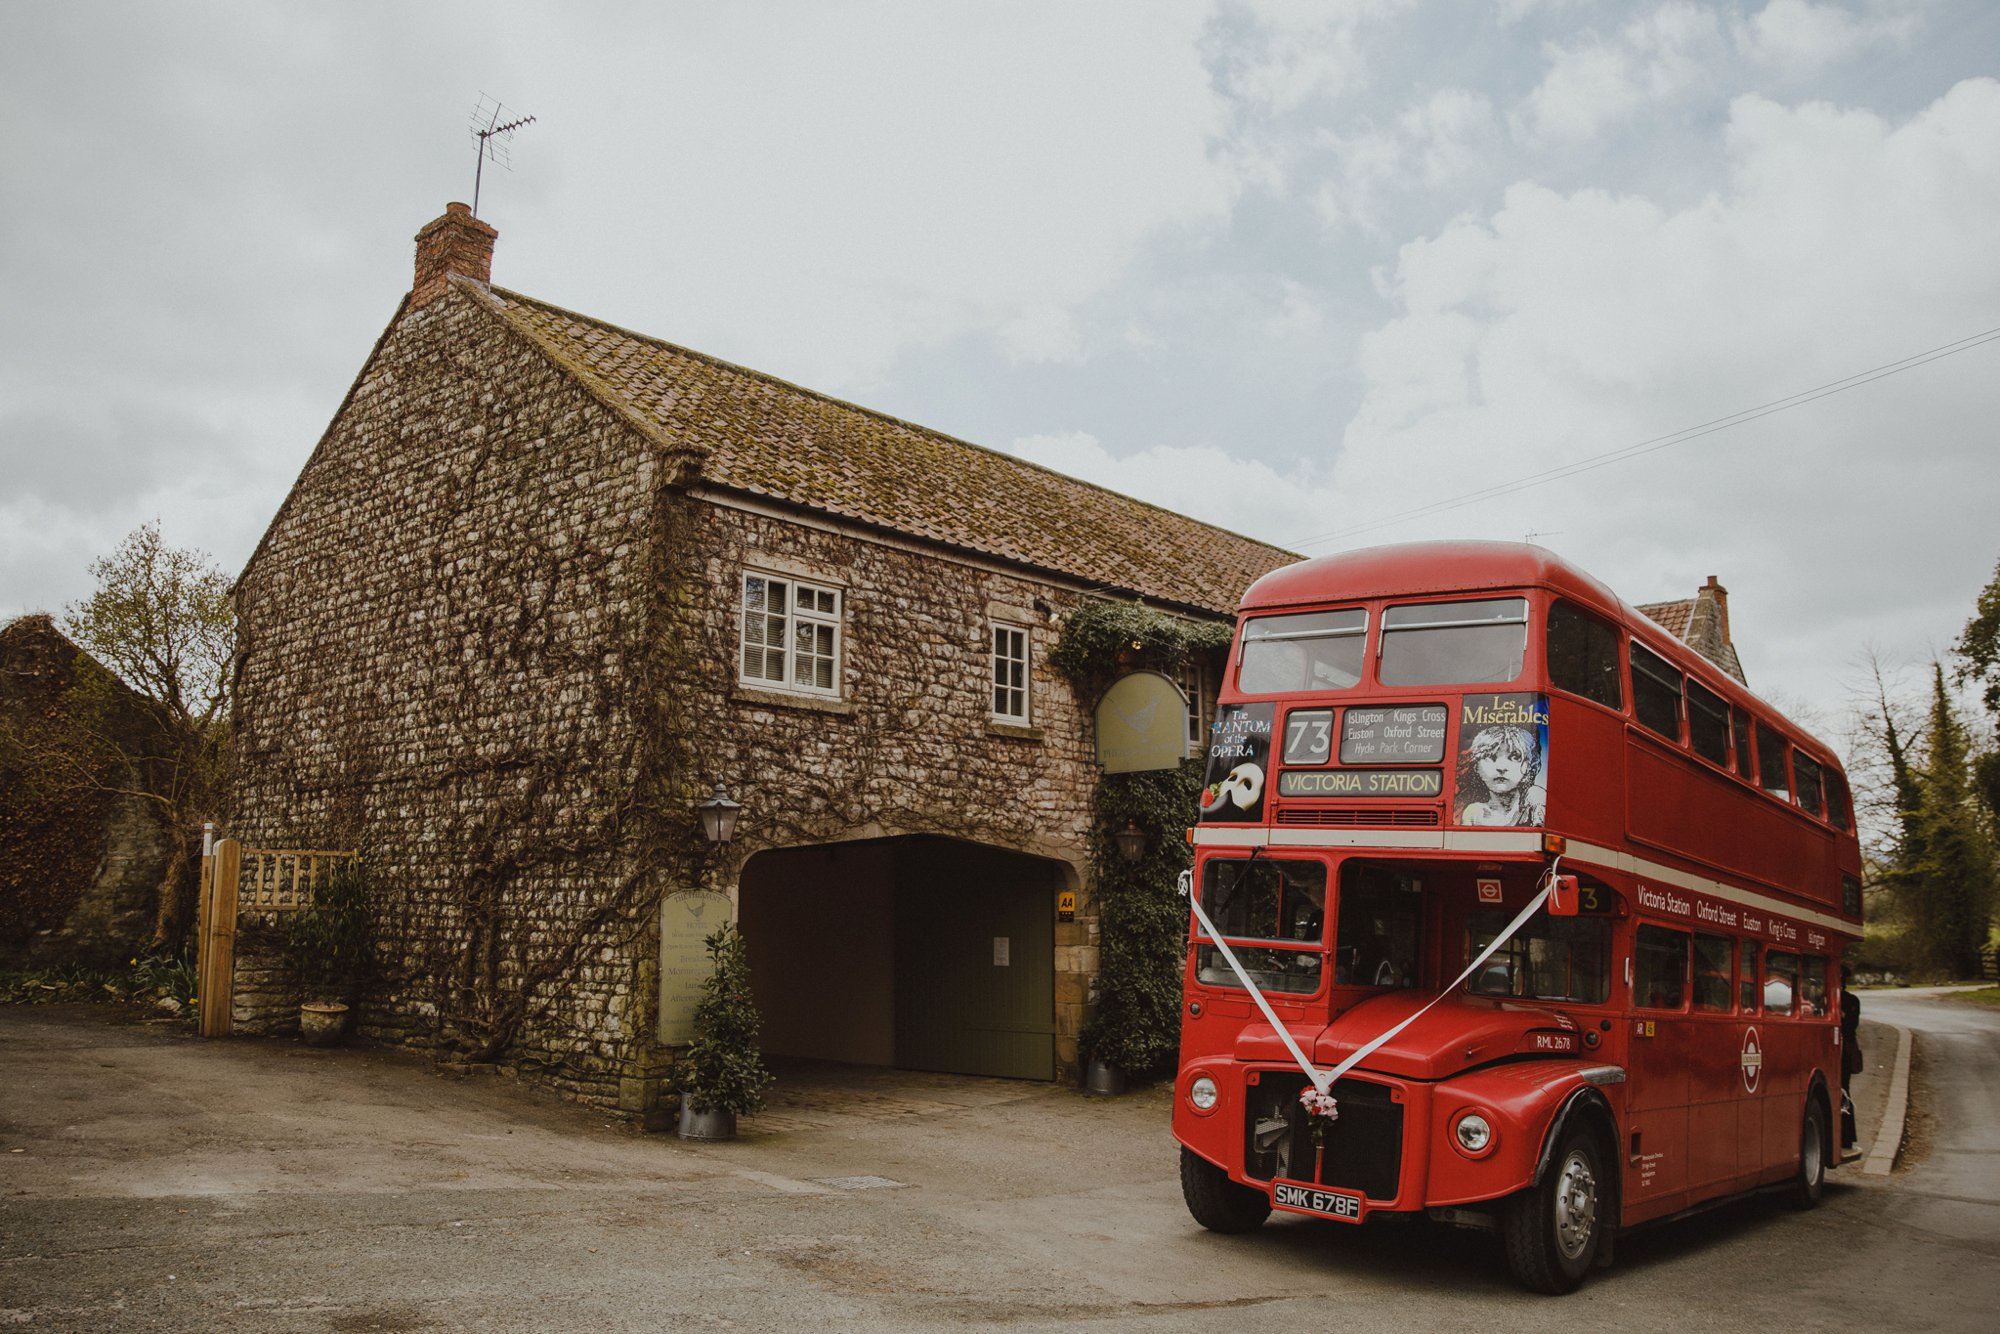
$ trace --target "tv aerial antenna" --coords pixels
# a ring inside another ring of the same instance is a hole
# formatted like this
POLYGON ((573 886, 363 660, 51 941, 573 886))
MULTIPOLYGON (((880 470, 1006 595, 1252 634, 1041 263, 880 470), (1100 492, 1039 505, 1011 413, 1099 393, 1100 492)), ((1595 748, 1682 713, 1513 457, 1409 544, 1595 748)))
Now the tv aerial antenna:
POLYGON ((484 162, 490 158, 503 168, 511 171, 510 142, 514 132, 536 121, 534 115, 518 116, 503 120, 508 113, 501 103, 483 93, 469 114, 470 132, 479 145, 472 209, 472 216, 477 219, 484 162))

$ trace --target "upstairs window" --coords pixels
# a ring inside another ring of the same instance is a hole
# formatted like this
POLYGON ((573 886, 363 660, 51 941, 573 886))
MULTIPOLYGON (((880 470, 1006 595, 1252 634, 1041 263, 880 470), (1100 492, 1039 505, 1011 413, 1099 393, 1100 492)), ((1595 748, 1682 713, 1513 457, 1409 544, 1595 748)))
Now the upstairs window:
POLYGON ((1553 686, 1614 709, 1622 708, 1618 635, 1610 625, 1564 601, 1556 601, 1550 609, 1546 637, 1548 672, 1553 686))
POLYGON ((1754 771, 1751 723, 1749 716, 1739 709, 1732 713, 1732 727, 1735 749, 1735 767, 1738 774, 1746 780, 1752 780, 1754 771))
POLYGON ((1765 791, 1778 798, 1789 800, 1791 791, 1787 756, 1788 746, 1783 736, 1768 729, 1760 723, 1757 729, 1757 746, 1760 785, 1765 791))
POLYGON ((1849 828, 1849 795, 1845 779, 1838 771, 1829 769, 1825 772, 1826 796, 1826 814, 1831 823, 1838 829, 1845 830, 1849 828))
POLYGON ((1731 708, 1722 698, 1695 680, 1686 681, 1689 744, 1695 753, 1717 765, 1726 768, 1729 762, 1731 708))
POLYGON ((1634 714, 1640 724, 1674 741, 1680 740, 1682 674, 1664 659, 1634 641, 1631 648, 1634 714))
POLYGON ((1809 814, 1818 815, 1823 814, 1822 783, 1822 770, 1820 765, 1803 752, 1795 751, 1793 757, 1797 804, 1809 814))
POLYGON ((1378 677, 1383 685, 1503 684, 1516 680, 1523 669, 1527 636, 1527 603, 1522 597, 1406 605, 1389 608, 1384 615, 1378 677))
POLYGON ((746 572, 742 584, 739 663, 741 681, 747 685, 829 697, 839 697, 842 592, 786 578, 746 572))
POLYGON ((1366 612, 1359 608, 1252 618, 1243 625, 1237 686, 1246 694, 1270 694, 1345 689, 1356 685, 1361 677, 1367 621, 1366 612))
POLYGON ((1029 722, 1029 633, 1022 627, 997 624, 992 627, 992 718, 998 722, 1026 726, 1029 722))

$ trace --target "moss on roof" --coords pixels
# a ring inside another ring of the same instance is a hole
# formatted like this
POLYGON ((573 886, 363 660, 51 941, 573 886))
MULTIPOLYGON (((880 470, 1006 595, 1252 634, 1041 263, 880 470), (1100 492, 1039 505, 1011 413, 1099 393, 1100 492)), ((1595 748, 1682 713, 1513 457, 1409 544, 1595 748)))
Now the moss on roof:
POLYGON ((1021 460, 502 289, 490 289, 491 307, 590 387, 670 447, 696 456, 704 483, 1073 577, 1110 591, 1136 594, 1158 602, 1220 613, 1232 613, 1244 589, 1257 577, 1299 556, 1021 460))

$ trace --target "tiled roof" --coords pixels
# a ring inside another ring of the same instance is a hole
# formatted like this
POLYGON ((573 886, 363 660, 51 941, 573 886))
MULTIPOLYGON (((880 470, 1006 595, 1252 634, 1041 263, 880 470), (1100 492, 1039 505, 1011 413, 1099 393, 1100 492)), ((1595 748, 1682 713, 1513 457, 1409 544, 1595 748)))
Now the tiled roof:
POLYGON ((1637 605, 1637 610, 1665 628, 1677 639, 1684 640, 1696 606, 1696 599, 1637 605))
POLYGON ((1094 586, 1184 607, 1229 614, 1251 581, 1299 556, 1010 456, 813 392, 771 377, 509 292, 464 284, 602 398, 626 412, 659 439, 698 456, 703 483, 1077 578, 1094 586))

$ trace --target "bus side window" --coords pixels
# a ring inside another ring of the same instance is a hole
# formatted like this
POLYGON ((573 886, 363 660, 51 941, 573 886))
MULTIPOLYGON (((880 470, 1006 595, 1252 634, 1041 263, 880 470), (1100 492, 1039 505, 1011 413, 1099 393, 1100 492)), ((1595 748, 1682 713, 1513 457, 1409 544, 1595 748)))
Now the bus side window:
POLYGON ((1633 686, 1633 714, 1641 725, 1677 743, 1681 738, 1682 674, 1664 659, 1634 641, 1630 650, 1633 686))
POLYGON ((1547 666, 1552 686, 1615 709, 1622 708, 1618 636, 1611 626, 1582 611, 1566 601, 1558 600, 1550 608, 1546 634, 1547 666))
POLYGON ((1732 941, 1726 937, 1697 932, 1693 942, 1693 1005, 1696 1010, 1727 1013, 1732 1009, 1731 995, 1732 941))
POLYGON ((1752 780, 1754 771, 1751 726, 1750 717, 1740 709, 1734 709, 1732 713, 1732 726, 1734 742, 1736 772, 1746 780, 1752 780))
POLYGON ((1799 982, 1800 1014, 1807 1017, 1824 1017, 1828 1014, 1827 997, 1827 958, 1823 956, 1807 955, 1802 958, 1799 982))
POLYGON ((1766 951, 1763 993, 1763 1009, 1766 1014, 1788 1015, 1793 1013, 1799 966, 1798 955, 1783 951, 1766 951))
POLYGON ((1798 805, 1810 814, 1817 815, 1823 814, 1822 795, 1821 766, 1802 751, 1794 750, 1793 759, 1797 790, 1796 797, 1798 805))
POLYGON ((1755 1015, 1758 1011, 1757 944, 1750 940, 1740 940, 1738 944, 1738 1009, 1740 1013, 1755 1015))
POLYGON ((1790 783, 1787 762, 1787 745, 1783 737, 1759 723, 1756 730, 1760 785, 1765 791, 1782 800, 1788 800, 1790 796, 1790 783))
POLYGON ((1695 680, 1686 681, 1689 744, 1696 754, 1719 766, 1726 767, 1729 761, 1730 707, 1722 698, 1695 680))
POLYGON ((1689 956, 1689 937, 1687 933, 1642 923, 1637 930, 1635 977, 1635 1003, 1642 1008, 1678 1010, 1684 1006, 1689 956))

